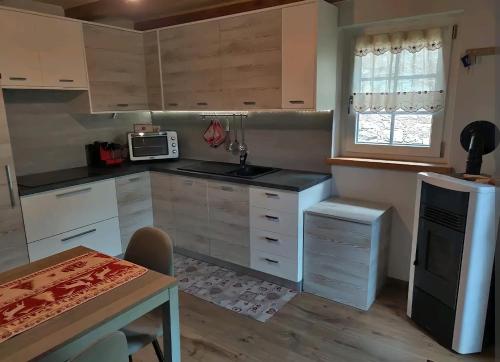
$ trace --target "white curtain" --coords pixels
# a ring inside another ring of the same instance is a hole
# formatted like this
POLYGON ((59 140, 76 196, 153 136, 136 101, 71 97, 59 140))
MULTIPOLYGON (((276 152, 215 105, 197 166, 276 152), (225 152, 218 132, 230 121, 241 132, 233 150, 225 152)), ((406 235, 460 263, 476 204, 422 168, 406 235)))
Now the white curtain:
POLYGON ((442 40, 442 31, 439 27, 434 29, 361 36, 356 39, 353 84, 353 109, 358 112, 393 112, 397 111, 412 112, 422 111, 435 112, 443 109, 445 97, 442 40))

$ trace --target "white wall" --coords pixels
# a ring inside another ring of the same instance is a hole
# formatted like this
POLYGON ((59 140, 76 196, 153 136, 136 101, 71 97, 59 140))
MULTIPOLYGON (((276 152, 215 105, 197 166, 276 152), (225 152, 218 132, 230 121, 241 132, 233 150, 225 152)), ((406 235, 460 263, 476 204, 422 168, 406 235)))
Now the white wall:
MULTIPOLYGON (((450 83, 454 87, 450 91, 455 91, 455 102, 450 104, 450 116, 447 121, 451 123, 449 137, 445 140, 448 148, 446 154, 447 161, 458 172, 463 172, 467 153, 459 145, 459 136, 462 129, 470 122, 483 119, 494 122, 500 126, 500 117, 495 117, 495 101, 498 97, 495 78, 495 56, 481 58, 478 64, 467 70, 462 67, 459 59, 466 49, 499 45, 500 41, 495 36, 495 10, 498 0, 376 0, 352 0, 339 3, 341 26, 369 23, 404 17, 409 17, 458 10, 463 10, 459 23, 459 33, 454 45, 451 68, 450 83)), ((416 184, 415 173, 334 166, 332 172, 335 182, 335 191, 339 196, 393 203, 394 211, 390 250, 389 276, 408 281, 412 226, 416 184)), ((484 157, 482 172, 490 174, 499 173, 495 166, 499 152, 484 157)))

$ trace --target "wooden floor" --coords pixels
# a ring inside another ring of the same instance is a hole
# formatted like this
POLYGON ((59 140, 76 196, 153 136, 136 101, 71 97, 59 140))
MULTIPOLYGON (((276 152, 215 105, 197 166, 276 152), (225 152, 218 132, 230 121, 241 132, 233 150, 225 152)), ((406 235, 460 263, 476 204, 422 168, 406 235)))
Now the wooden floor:
MULTIPOLYGON (((375 305, 366 313, 308 294, 301 294, 288 303, 278 314, 265 323, 259 322, 214 305, 184 293, 180 295, 182 346, 182 362, 201 361, 207 362, 242 361, 264 361, 268 362, 301 361, 332 361, 336 362, 393 361, 397 362, 426 361, 440 362, 451 361, 494 361, 493 348, 489 348, 487 353, 466 357, 455 354, 442 347, 417 328, 406 318, 405 311, 406 290, 398 285, 392 285, 385 288, 375 305)), ((152 347, 148 346, 133 357, 135 362, 157 361, 152 347)))

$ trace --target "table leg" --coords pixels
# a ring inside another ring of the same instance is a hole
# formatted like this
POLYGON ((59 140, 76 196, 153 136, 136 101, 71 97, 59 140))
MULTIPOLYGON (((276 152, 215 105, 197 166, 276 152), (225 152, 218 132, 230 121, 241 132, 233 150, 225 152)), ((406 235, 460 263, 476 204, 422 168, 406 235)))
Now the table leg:
POLYGON ((162 304, 163 316, 163 333, 164 355, 167 362, 181 362, 180 347, 180 335, 179 312, 178 291, 178 287, 176 286, 169 289, 170 298, 169 302, 162 304))

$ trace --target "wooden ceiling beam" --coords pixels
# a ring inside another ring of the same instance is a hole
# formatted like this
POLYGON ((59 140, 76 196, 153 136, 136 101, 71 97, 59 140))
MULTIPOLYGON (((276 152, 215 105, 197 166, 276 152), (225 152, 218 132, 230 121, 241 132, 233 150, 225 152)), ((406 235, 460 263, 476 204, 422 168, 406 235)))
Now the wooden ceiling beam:
POLYGON ((208 8, 164 17, 136 22, 135 27, 136 30, 147 30, 202 20, 240 13, 275 6, 283 5, 300 1, 302 0, 249 0, 243 2, 208 8))

